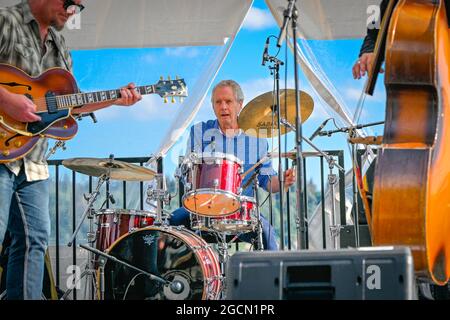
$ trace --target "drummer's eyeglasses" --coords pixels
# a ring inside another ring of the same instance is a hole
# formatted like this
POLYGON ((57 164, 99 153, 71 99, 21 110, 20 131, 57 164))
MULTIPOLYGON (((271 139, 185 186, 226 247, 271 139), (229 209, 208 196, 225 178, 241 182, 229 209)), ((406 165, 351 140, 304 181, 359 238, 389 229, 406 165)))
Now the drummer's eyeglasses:
POLYGON ((76 4, 73 0, 64 0, 64 2, 63 6, 67 13, 72 14, 77 14, 81 12, 85 7, 84 6, 80 4, 76 4))

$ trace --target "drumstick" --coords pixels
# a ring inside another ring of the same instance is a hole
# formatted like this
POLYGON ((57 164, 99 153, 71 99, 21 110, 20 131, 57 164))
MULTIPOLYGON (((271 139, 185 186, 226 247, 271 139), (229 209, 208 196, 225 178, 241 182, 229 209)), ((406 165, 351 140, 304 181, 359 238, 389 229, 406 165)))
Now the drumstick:
MULTIPOLYGON (((244 173, 243 173, 241 177, 243 181, 244 180, 246 176, 258 166, 262 163, 263 163, 272 157, 271 155, 266 155, 256 163, 244 173)), ((279 148, 277 147, 272 151, 272 153, 279 148)))

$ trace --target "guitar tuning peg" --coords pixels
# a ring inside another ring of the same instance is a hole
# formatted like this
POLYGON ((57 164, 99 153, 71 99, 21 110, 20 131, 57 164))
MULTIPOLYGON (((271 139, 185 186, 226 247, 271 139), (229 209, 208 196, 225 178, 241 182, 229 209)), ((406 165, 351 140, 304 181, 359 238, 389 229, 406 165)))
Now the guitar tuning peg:
POLYGON ((176 80, 179 80, 180 78, 177 74, 176 76, 176 80))
POLYGON ((166 96, 164 99, 164 103, 168 103, 168 100, 166 96))
POLYGON ((164 80, 163 76, 160 76, 160 80, 164 80))
POLYGON ((172 97, 171 102, 171 103, 175 103, 176 102, 174 97, 172 97))
POLYGON ((182 97, 180 97, 179 100, 180 103, 183 103, 184 102, 184 98, 182 97))
POLYGON ((170 75, 167 77, 168 81, 171 81, 171 79, 170 75))

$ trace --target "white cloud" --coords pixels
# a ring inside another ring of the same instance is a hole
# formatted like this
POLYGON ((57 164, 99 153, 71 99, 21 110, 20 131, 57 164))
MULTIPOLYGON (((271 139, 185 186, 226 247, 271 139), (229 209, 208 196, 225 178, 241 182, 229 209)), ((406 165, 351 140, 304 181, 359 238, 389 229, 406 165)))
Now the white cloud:
POLYGON ((276 22, 271 13, 269 10, 265 10, 257 8, 251 8, 250 11, 246 17, 245 22, 244 20, 243 28, 251 30, 260 30, 272 27, 276 25, 276 22))

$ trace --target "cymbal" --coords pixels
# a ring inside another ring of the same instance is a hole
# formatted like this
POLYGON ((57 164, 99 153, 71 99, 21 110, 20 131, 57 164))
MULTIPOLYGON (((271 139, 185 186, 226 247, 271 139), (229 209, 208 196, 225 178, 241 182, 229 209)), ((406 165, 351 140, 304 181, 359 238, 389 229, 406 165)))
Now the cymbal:
MULTIPOLYGON (((238 117, 238 125, 247 134, 251 136, 266 137, 278 136, 277 114, 273 107, 274 103, 273 92, 269 91, 259 96, 250 101, 241 111, 238 117), (272 112, 275 111, 273 119, 273 127, 272 124, 272 112)), ((294 126, 295 124, 296 111, 295 96, 296 96, 295 89, 282 89, 280 93, 281 117, 285 119, 294 126), (285 105, 285 98, 286 100, 286 108, 285 105)), ((300 91, 300 106, 302 123, 307 120, 312 113, 314 105, 312 97, 304 91, 300 91)), ((292 130, 282 124, 281 127, 281 133, 282 135, 292 130)))
POLYGON ((153 179, 156 173, 154 171, 144 167, 116 160, 97 158, 73 158, 62 161, 62 164, 66 167, 77 172, 91 176, 95 176, 98 177, 104 175, 109 175, 109 178, 114 180, 137 181, 148 181, 153 179))
MULTIPOLYGON (((296 160, 296 152, 294 151, 289 151, 287 152, 280 153, 282 158, 287 158, 291 160, 296 160)), ((314 151, 309 151, 307 152, 302 152, 302 156, 303 158, 310 157, 314 157, 322 155, 318 152, 314 151)), ((272 153, 268 153, 268 156, 272 158, 276 158, 280 155, 279 154, 278 152, 270 152, 272 153)))

